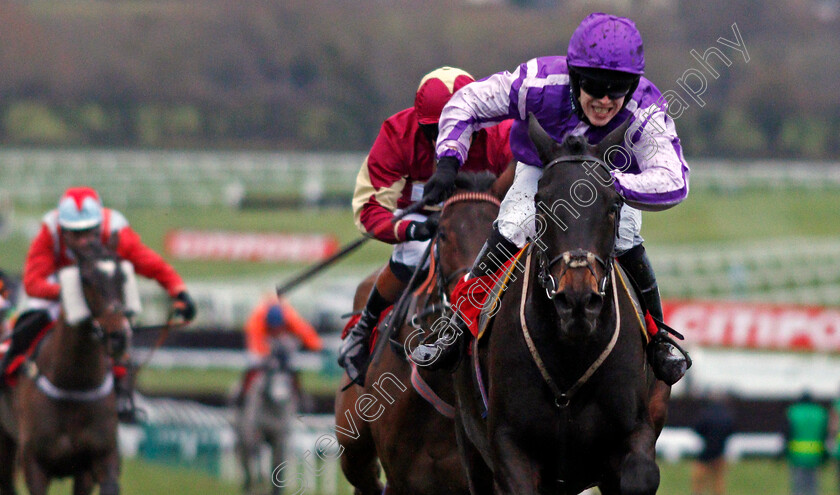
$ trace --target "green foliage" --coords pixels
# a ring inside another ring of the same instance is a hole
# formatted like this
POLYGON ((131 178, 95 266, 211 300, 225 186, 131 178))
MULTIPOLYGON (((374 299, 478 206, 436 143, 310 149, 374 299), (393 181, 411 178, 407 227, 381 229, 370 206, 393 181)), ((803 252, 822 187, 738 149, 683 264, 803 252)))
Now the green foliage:
POLYGON ((57 144, 71 141, 74 137, 66 125, 56 114, 53 108, 47 104, 34 101, 19 101, 9 105, 2 118, 3 124, 9 138, 15 142, 34 144, 57 144))
MULTIPOLYGON (((397 0, 384 8, 372 0, 345 2, 336 0, 240 1, 232 11, 228 0, 154 2, 78 0, 73 2, 43 1, 11 4, 1 10, 0 92, 4 95, 2 144, 183 147, 363 150, 370 146, 383 118, 413 104, 413 92, 422 75, 440 65, 460 66, 479 77, 510 69, 535 56, 562 54, 572 30, 589 11, 603 8, 576 2, 535 1, 480 5, 467 2, 397 0)), ((651 3, 605 4, 609 12, 633 17, 646 40, 647 76, 662 90, 683 91, 676 82, 688 70, 702 67, 689 51, 718 47, 730 64, 713 56, 708 60, 721 76, 708 76, 703 108, 693 103, 677 125, 687 152, 715 156, 786 156, 824 159, 838 156, 836 141, 840 104, 832 60, 840 46, 833 24, 818 17, 817 10, 794 0, 757 3, 753 0, 735 0, 709 9, 687 1, 677 1, 664 8, 651 3), (750 59, 719 43, 719 38, 733 40, 732 24, 737 23, 750 59)))

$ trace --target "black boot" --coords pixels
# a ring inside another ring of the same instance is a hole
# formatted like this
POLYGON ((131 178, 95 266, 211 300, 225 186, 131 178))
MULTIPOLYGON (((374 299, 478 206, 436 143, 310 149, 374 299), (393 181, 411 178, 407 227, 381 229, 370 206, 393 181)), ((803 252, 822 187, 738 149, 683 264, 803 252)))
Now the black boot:
POLYGON ((126 372, 123 376, 115 379, 115 388, 117 411, 118 420, 122 423, 131 424, 135 424, 138 420, 137 409, 134 402, 133 380, 130 373, 126 372))
MULTIPOLYGON (((29 310, 22 313, 17 320, 10 338, 10 344, 8 349, 0 363, 0 374, 5 374, 5 371, 15 357, 28 350, 42 329, 44 329, 52 320, 47 310, 29 310)), ((5 383, 1 379, 0 384, 5 383)))
MULTIPOLYGON (((624 267, 639 289, 647 310, 655 321, 663 322, 663 314, 658 286, 652 266, 646 254, 644 247, 640 244, 618 257, 620 263, 624 267)), ((666 331, 661 329, 653 335, 647 349, 648 359, 656 377, 671 386, 682 378, 690 365, 690 360, 668 335, 666 331)))
POLYGON ((342 341, 339 351, 338 364, 345 369, 351 380, 363 387, 370 355, 369 346, 369 339, 374 328, 378 323, 379 318, 382 312, 393 303, 385 299, 374 285, 365 307, 362 311, 359 322, 350 330, 346 338, 342 341))
MULTIPOLYGON (((445 328, 429 336, 429 340, 435 338, 433 342, 424 342, 412 351, 411 358, 416 364, 430 370, 456 369, 468 346, 472 335, 466 323, 456 311, 445 328)), ((466 286, 476 279, 483 277, 492 277, 518 250, 516 246, 508 240, 494 227, 493 231, 479 253, 467 277, 459 283, 453 291, 453 303, 457 303, 456 296, 466 290, 466 286)))

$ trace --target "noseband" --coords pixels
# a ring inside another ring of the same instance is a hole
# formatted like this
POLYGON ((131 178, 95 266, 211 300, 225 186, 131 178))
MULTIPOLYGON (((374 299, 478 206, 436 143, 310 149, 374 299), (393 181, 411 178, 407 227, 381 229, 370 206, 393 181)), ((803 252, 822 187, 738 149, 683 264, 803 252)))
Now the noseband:
POLYGON ((606 292, 606 288, 611 274, 614 257, 610 256, 606 261, 590 251, 579 249, 564 252, 547 262, 547 255, 545 251, 540 249, 537 253, 539 267, 538 282, 545 289, 547 297, 551 300, 555 299, 559 293, 559 281, 569 268, 587 268, 594 278, 598 280, 595 268, 596 263, 600 264, 604 271, 604 276, 598 281, 599 295, 604 296, 606 292), (560 274, 555 278, 551 273, 552 266, 562 261, 563 265, 560 274))

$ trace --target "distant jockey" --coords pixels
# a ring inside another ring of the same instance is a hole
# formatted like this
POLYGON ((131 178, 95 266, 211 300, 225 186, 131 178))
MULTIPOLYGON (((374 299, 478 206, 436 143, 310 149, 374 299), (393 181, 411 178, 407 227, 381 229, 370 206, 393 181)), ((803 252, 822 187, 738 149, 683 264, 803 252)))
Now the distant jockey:
MULTIPOLYGON (((196 308, 180 275, 158 254, 142 243, 140 237, 129 225, 122 213, 103 207, 99 194, 90 187, 71 187, 61 196, 57 208, 44 214, 40 231, 30 245, 23 272, 23 284, 27 297, 26 304, 16 322, 9 350, 3 358, 2 367, 4 371, 14 356, 27 350, 42 329, 58 318, 60 310, 60 286, 57 280, 57 271, 75 263, 72 250, 97 242, 116 247, 116 254, 133 264, 136 273, 155 280, 164 288, 172 299, 173 313, 189 322, 195 317, 196 308)), ((128 356, 124 363, 115 363, 117 403, 120 420, 134 421, 133 387, 132 381, 124 367, 128 365, 128 356)))
POLYGON ((252 311, 244 325, 244 329, 249 363, 242 381, 237 399, 237 404, 242 404, 249 387, 257 375, 266 359, 270 356, 273 345, 280 344, 277 340, 287 337, 299 340, 307 350, 319 352, 323 350, 323 342, 314 327, 308 322, 284 299, 272 294, 265 297, 252 311))

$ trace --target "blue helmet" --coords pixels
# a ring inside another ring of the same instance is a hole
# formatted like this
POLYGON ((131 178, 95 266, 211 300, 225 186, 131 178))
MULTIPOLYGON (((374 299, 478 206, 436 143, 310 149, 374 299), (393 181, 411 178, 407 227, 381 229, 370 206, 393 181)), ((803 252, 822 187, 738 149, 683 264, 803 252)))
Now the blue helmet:
POLYGON ((279 304, 274 304, 269 307, 265 317, 266 324, 270 327, 279 327, 284 325, 285 321, 285 316, 283 310, 279 304))
POLYGON ((58 204, 58 222, 62 229, 69 230, 85 230, 99 226, 102 222, 103 218, 103 206, 98 194, 94 189, 87 187, 73 187, 66 190, 58 204))

